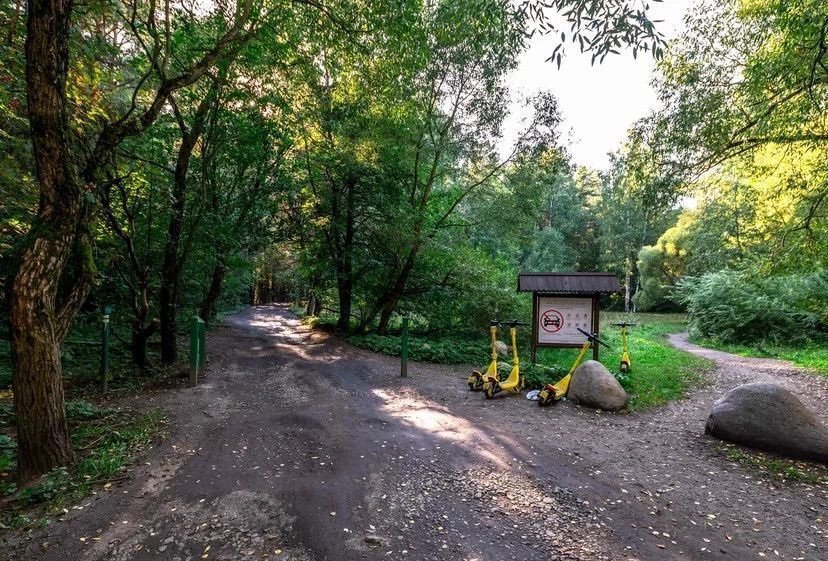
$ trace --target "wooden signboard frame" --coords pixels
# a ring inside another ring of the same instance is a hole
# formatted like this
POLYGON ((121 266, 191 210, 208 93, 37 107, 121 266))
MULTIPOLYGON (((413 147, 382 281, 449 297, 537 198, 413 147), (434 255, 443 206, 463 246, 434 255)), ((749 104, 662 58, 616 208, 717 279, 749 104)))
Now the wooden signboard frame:
MULTIPOLYGON (((550 292, 533 292, 532 317, 532 336, 531 359, 532 364, 536 364, 536 352, 538 348, 580 348, 583 344, 563 343, 547 343, 539 342, 539 335, 538 331, 539 319, 538 315, 539 311, 539 298, 543 297, 566 298, 577 298, 579 299, 590 298, 592 303, 592 331, 596 336, 599 334, 600 318, 599 316, 600 310, 599 302, 600 294, 595 293, 591 294, 565 294, 550 292)), ((594 360, 599 360, 599 345, 593 343, 592 347, 594 360)))

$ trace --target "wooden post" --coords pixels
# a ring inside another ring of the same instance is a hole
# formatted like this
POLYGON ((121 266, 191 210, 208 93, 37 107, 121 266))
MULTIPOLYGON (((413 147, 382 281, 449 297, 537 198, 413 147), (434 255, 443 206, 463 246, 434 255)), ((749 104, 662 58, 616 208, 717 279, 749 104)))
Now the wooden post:
POLYGON ((537 293, 533 292, 532 297, 532 320, 531 343, 531 364, 535 365, 537 363, 536 356, 538 336, 538 297, 537 293))
POLYGON ((408 329, 409 319, 406 313, 402 318, 401 341, 401 377, 406 378, 408 374, 408 348, 409 344, 408 337, 408 329))
MULTIPOLYGON (((592 297, 593 332, 596 336, 600 337, 599 331, 600 327, 599 316, 599 311, 600 307, 598 294, 593 294, 592 297)), ((593 342, 593 359, 597 362, 599 359, 599 348, 600 344, 593 342)))
POLYGON ((113 309, 109 306, 103 307, 101 334, 101 346, 100 369, 102 393, 106 394, 108 390, 109 362, 110 328, 110 316, 113 309))

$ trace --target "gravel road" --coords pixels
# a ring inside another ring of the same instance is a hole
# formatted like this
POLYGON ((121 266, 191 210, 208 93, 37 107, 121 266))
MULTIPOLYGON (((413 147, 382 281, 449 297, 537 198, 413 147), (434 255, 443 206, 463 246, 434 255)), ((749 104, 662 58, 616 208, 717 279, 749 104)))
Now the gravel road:
POLYGON ((100 491, 50 526, 23 538, 7 535, 0 559, 71 561, 322 560, 394 559, 464 561, 539 560, 619 560, 774 559, 824 561, 828 556, 828 487, 764 480, 728 459, 718 443, 703 434, 707 410, 725 390, 749 380, 774 379, 795 391, 824 418, 828 381, 779 361, 748 359, 694 347, 682 335, 672 336, 673 344, 715 360, 712 383, 687 399, 647 413, 605 414, 565 403, 543 410, 523 398, 506 396, 489 401, 466 390, 466 369, 412 363, 408 379, 400 379, 397 360, 355 349, 333 337, 311 331, 281 306, 260 306, 230 317, 207 341, 211 356, 205 383, 194 389, 164 392, 146 399, 168 411, 172 429, 164 443, 144 457, 127 482, 100 491))

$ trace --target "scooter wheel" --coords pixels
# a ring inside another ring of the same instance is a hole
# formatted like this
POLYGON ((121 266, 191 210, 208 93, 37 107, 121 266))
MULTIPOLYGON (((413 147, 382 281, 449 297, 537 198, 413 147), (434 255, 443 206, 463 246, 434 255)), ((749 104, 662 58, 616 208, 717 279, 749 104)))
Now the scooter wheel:
POLYGON ((486 385, 488 386, 484 386, 484 390, 485 396, 488 399, 493 399, 494 396, 496 392, 495 393, 495 388, 491 385, 486 385))
POLYGON ((623 373, 628 373, 630 370, 630 366, 628 363, 624 362, 623 361, 620 365, 620 371, 623 373))
POLYGON ((481 390, 483 385, 483 381, 482 377, 479 373, 475 372, 468 378, 468 384, 470 391, 477 391, 481 390))

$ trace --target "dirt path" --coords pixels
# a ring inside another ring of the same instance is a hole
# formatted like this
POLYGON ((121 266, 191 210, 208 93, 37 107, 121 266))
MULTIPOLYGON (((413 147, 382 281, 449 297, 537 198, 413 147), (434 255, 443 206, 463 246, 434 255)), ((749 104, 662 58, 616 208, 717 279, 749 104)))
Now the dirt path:
POLYGON ((774 359, 746 357, 702 347, 688 342, 688 333, 677 333, 669 336, 669 342, 678 348, 714 361, 717 367, 712 378, 716 393, 720 394, 738 385, 751 382, 771 382, 779 384, 795 394, 807 404, 824 422, 828 423, 828 410, 824 407, 828 400, 828 378, 812 375, 805 369, 798 367, 787 361, 774 359))
POLYGON ((730 355, 710 357, 719 363, 713 384, 684 401, 644 414, 610 415, 566 404, 544 410, 519 397, 488 400, 465 389, 465 369, 413 364, 410 379, 399 379, 398 361, 351 348, 333 337, 312 333, 281 307, 258 307, 232 317, 209 340, 211 359, 206 382, 198 388, 161 395, 158 402, 172 416, 172 433, 162 446, 148 455, 129 482, 100 492, 50 527, 21 542, 0 543, 0 559, 104 561, 149 560, 321 560, 389 559, 486 561, 552 559, 588 560, 787 559, 824 560, 828 555, 827 531, 828 490, 803 484, 764 481, 753 477, 719 451, 718 444, 702 435, 709 404, 724 390, 753 376, 774 376, 795 387, 808 386, 811 406, 825 396, 826 383, 791 367, 759 369, 759 363, 738 364, 730 355))

